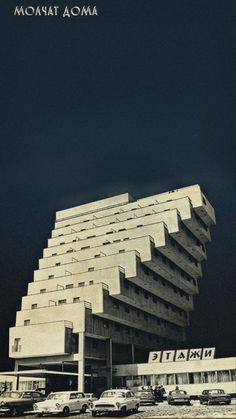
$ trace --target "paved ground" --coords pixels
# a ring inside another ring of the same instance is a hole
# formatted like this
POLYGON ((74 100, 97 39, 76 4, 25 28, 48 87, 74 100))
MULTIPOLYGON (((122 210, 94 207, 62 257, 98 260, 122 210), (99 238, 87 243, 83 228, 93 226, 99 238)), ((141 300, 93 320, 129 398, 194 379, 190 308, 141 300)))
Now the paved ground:
MULTIPOLYGON (((215 405, 210 406, 200 405, 198 401, 193 401, 191 406, 169 406, 167 402, 159 403, 159 405, 151 406, 141 406, 138 413, 129 415, 128 414, 127 418, 180 418, 222 418, 232 418, 236 419, 236 400, 232 400, 232 404, 227 406, 223 405, 215 405)), ((86 414, 71 414, 69 418, 91 418, 91 413, 87 412, 86 414)), ((31 415, 27 415, 27 419, 35 417, 36 416, 31 415)), ((98 417, 104 418, 108 416, 102 415, 98 417)), ((113 418, 117 418, 119 416, 111 415, 113 418)))

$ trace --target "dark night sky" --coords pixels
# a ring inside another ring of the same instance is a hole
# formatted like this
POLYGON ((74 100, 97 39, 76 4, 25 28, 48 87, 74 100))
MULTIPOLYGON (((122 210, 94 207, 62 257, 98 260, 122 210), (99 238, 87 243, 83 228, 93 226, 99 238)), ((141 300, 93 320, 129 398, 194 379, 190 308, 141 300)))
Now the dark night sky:
POLYGON ((235 250, 234 217, 235 204, 234 147, 235 125, 234 71, 234 0, 98 0, 94 3, 70 1, 2 0, 0 17, 1 75, 0 119, 1 139, 1 250, 0 254, 1 278, 0 308, 1 312, 0 370, 11 368, 13 363, 7 361, 8 341, 8 327, 14 325, 15 315, 30 282, 53 226, 55 211, 61 209, 128 191, 137 198, 197 183, 201 185, 206 195, 216 210, 217 224, 212 230, 212 242, 207 247, 208 261, 203 264, 203 278, 200 282, 200 295, 195 298, 195 310, 192 314, 188 341, 184 347, 216 346, 218 355, 230 355, 234 354, 233 330, 235 283, 235 267, 233 254, 235 250), (35 17, 13 17, 16 4, 31 5, 71 5, 96 4, 99 16, 87 18, 35 17))

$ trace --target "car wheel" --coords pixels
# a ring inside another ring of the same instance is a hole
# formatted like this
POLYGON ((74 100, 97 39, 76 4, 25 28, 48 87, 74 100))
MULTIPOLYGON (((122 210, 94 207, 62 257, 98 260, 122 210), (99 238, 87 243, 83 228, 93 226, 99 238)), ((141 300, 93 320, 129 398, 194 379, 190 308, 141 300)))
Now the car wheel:
POLYGON ((134 407, 133 412, 136 413, 137 413, 139 408, 139 405, 138 404, 134 407))
POLYGON ((68 416, 70 412, 70 410, 68 406, 66 406, 63 408, 62 415, 64 416, 68 416))
POLYGON ((127 414, 127 410, 126 406, 123 406, 120 411, 120 415, 123 416, 125 416, 127 414))
POLYGON ((96 411, 92 411, 92 416, 95 417, 96 417, 97 412, 96 411))
POLYGON ((13 418, 14 417, 18 416, 19 413, 17 409, 15 407, 11 409, 10 414, 13 418))
POLYGON ((85 413, 87 409, 87 405, 85 405, 87 404, 83 405, 81 409, 81 413, 85 413))
POLYGON ((36 416, 38 417, 42 417, 42 413, 38 413, 36 416))

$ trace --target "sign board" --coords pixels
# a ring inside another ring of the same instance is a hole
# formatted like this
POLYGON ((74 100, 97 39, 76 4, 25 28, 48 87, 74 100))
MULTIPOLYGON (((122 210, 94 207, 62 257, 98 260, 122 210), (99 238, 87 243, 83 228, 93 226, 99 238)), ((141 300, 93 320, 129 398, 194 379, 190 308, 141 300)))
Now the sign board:
POLYGON ((203 360, 214 359, 215 357, 215 347, 211 347, 209 348, 204 348, 182 349, 175 350, 157 351, 153 351, 149 353, 149 358, 148 362, 150 363, 167 362, 177 362, 190 361, 203 360))

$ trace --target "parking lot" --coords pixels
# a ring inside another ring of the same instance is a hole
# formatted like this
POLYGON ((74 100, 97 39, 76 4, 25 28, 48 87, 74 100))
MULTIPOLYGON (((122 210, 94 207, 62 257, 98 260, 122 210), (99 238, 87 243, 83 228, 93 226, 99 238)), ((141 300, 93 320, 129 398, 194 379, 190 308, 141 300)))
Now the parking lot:
MULTIPOLYGON (((130 418, 167 418, 171 417, 182 418, 236 418, 236 401, 234 398, 230 405, 212 405, 210 406, 200 405, 199 401, 193 401, 191 406, 171 406, 166 402, 160 403, 154 406, 140 406, 138 413, 126 415, 130 418)), ((75 413, 70 415, 71 418, 88 418, 92 417, 90 412, 88 411, 83 414, 75 413)), ((28 419, 37 417, 34 415, 29 415, 25 415, 28 419)), ((107 417, 107 415, 101 415, 97 417, 107 417)), ((118 417, 114 415, 110 415, 113 417, 118 417)))

